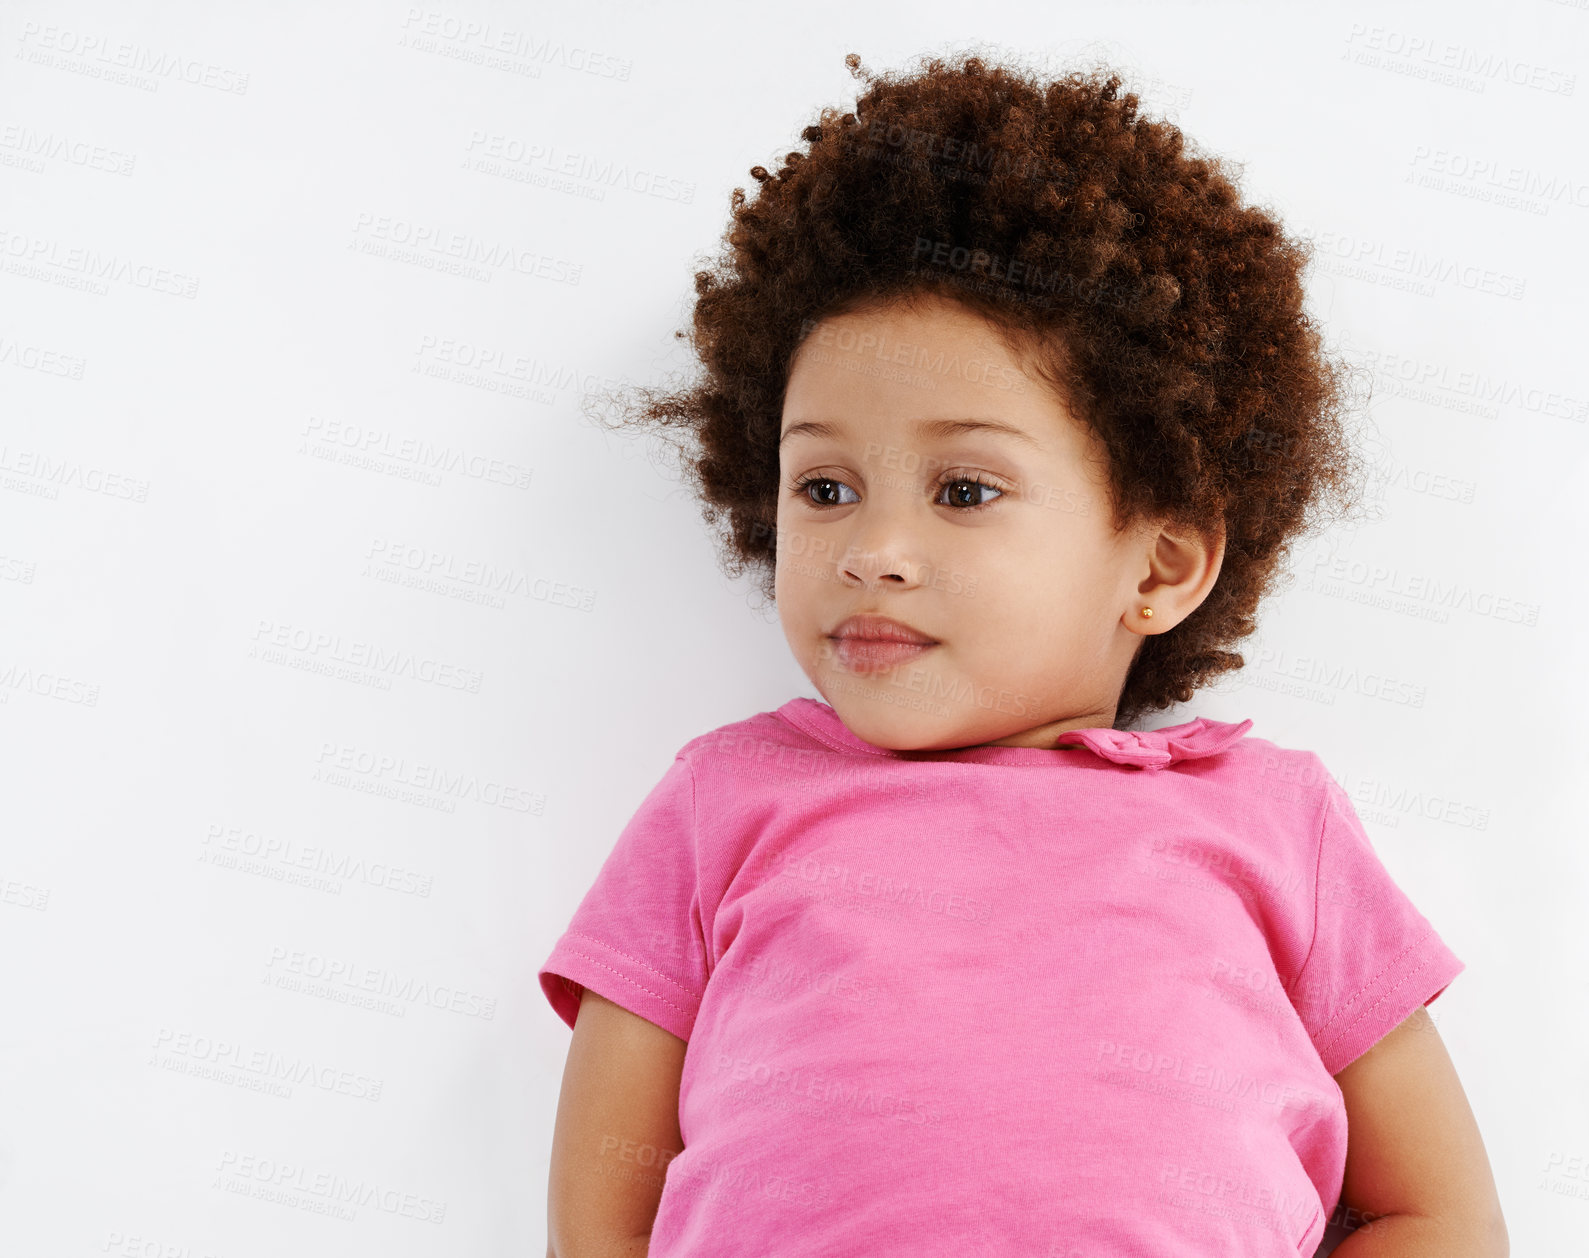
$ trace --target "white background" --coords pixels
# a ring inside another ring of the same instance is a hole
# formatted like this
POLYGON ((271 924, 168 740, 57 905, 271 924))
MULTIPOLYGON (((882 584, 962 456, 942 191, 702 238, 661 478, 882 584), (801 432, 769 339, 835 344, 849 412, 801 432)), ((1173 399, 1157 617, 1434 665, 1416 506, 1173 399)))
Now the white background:
POLYGON ((1318 753, 1347 788, 1391 873, 1469 967, 1431 1009, 1483 1129, 1517 1255, 1576 1255, 1589 1228, 1589 949, 1585 943, 1583 503, 1589 384, 1582 351, 1589 228, 1589 6, 1548 0, 1406 6, 1073 3, 885 5, 404 5, 29 4, 0 4, 0 1248, 26 1255, 517 1255, 542 1252, 550 1135, 568 1034, 534 976, 633 810, 688 738, 812 692, 749 581, 724 578, 698 511, 654 446, 605 433, 581 414, 584 395, 607 385, 667 383, 690 365, 673 337, 752 164, 775 166, 823 104, 853 105, 848 51, 877 71, 976 42, 1058 67, 1104 59, 1201 144, 1243 166, 1245 193, 1321 244, 1310 293, 1335 342, 1371 371, 1375 515, 1305 545, 1238 678, 1146 723, 1253 718, 1255 735, 1318 753), (449 275, 444 241, 525 261, 449 275), (385 1194, 348 1208, 335 1191, 385 1194))

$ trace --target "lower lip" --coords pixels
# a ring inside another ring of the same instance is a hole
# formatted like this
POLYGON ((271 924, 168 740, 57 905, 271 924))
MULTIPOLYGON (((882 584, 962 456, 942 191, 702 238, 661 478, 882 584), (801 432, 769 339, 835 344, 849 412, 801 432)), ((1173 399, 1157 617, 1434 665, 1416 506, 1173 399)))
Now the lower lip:
POLYGON ((847 637, 834 639, 837 657, 845 667, 858 672, 873 672, 886 670, 919 657, 935 647, 936 643, 913 643, 847 637))

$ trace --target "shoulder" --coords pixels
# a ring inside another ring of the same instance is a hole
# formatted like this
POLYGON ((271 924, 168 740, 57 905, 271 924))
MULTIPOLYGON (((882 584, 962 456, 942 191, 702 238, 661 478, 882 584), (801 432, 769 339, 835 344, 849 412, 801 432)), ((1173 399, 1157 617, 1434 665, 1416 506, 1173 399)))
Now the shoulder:
POLYGON ((1316 873, 1332 803, 1342 791, 1318 753, 1250 732, 1206 763, 1210 764, 1204 780, 1215 789, 1205 804, 1220 824, 1243 836, 1242 841, 1252 843, 1256 861, 1300 896, 1298 904, 1310 907, 1316 873))
POLYGON ((690 739, 678 752, 678 757, 686 759, 698 770, 709 769, 725 763, 764 763, 784 760, 793 752, 818 746, 812 739, 771 709, 720 726, 690 739))
POLYGON ((771 709, 725 724, 693 737, 679 749, 676 759, 686 762, 703 801, 730 798, 742 803, 750 801, 749 791, 773 790, 792 782, 808 784, 820 780, 845 781, 847 758, 771 709))
POLYGON ((1289 746, 1250 732, 1217 757, 1222 779, 1229 785, 1242 791, 1256 803, 1267 801, 1316 820, 1340 787, 1320 756, 1315 751, 1289 746))

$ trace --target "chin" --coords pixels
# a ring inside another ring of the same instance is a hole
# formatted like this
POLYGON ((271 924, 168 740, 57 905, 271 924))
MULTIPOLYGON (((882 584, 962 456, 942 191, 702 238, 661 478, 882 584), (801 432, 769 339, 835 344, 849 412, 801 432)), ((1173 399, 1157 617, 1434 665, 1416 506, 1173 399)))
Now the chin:
POLYGON ((893 751, 940 750, 966 745, 965 740, 957 737, 948 717, 854 694, 847 695, 840 693, 837 701, 827 700, 853 734, 874 746, 893 751))

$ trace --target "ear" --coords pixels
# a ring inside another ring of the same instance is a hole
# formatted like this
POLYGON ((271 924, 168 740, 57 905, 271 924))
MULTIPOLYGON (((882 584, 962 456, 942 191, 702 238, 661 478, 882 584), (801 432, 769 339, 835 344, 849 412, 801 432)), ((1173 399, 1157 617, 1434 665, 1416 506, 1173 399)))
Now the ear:
POLYGON ((1137 599, 1122 618, 1125 625, 1133 631, 1145 635, 1166 632, 1191 615, 1213 589, 1222 566, 1225 550, 1225 529, 1222 521, 1208 534, 1161 523, 1146 530, 1143 563, 1147 573, 1137 586, 1137 599), (1139 607, 1152 607, 1152 618, 1141 617, 1139 607))

